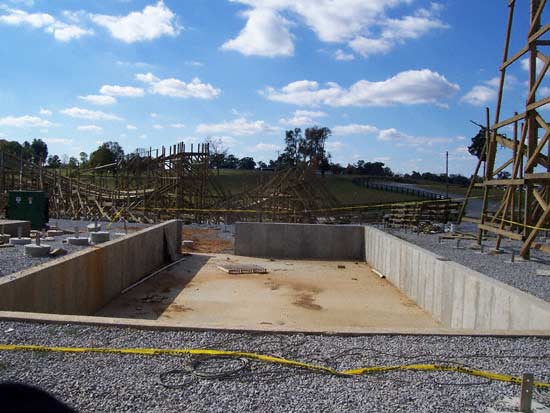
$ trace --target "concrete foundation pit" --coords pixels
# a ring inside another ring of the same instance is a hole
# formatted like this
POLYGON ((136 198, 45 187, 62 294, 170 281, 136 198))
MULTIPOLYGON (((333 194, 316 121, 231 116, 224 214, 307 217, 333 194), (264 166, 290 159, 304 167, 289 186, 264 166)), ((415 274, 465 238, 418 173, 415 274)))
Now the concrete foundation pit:
POLYGON ((352 331, 371 328, 435 328, 439 325, 431 316, 389 283, 375 275, 367 264, 358 262, 344 262, 273 260, 229 255, 193 254, 177 265, 161 273, 117 298, 95 315, 106 317, 156 320, 173 325, 200 328, 263 329, 283 329, 307 331, 352 331), (268 274, 229 274, 217 267, 227 264, 253 264, 267 269, 268 274))

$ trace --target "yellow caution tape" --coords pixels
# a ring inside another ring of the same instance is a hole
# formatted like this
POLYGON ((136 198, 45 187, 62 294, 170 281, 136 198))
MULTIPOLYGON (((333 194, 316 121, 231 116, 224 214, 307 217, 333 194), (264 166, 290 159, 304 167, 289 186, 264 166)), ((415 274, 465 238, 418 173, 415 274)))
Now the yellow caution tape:
MULTIPOLYGON (((455 199, 447 199, 418 201, 411 201, 391 203, 358 205, 345 207, 339 207, 322 209, 291 211, 260 210, 246 209, 234 209, 184 208, 135 208, 135 210, 144 211, 160 211, 183 212, 188 212, 207 213, 211 212, 226 213, 251 213, 274 214, 294 214, 313 213, 324 212, 347 211, 362 209, 376 209, 392 207, 398 207, 412 205, 419 205, 440 202, 462 202, 467 198, 457 198, 455 199)), ((467 199, 476 199, 482 197, 471 197, 467 199)))
POLYGON ((550 231, 550 228, 539 227, 533 226, 518 222, 501 218, 491 216, 487 214, 483 216, 492 220, 494 219, 501 222, 505 222, 511 224, 535 230, 542 231, 550 231))
MULTIPOLYGON (((244 358, 282 365, 290 366, 338 376, 359 376, 368 374, 395 371, 443 371, 460 373, 496 381, 518 384, 522 384, 522 378, 504 374, 481 370, 473 369, 467 367, 456 365, 428 364, 394 365, 386 366, 373 366, 339 371, 330 367, 302 362, 279 357, 246 352, 209 349, 167 349, 145 348, 89 348, 55 347, 32 345, 0 345, 0 351, 29 351, 63 353, 101 353, 127 355, 157 356, 162 355, 179 356, 183 355, 218 356, 244 358)), ((535 381, 533 385, 538 388, 550 388, 550 383, 535 381)))

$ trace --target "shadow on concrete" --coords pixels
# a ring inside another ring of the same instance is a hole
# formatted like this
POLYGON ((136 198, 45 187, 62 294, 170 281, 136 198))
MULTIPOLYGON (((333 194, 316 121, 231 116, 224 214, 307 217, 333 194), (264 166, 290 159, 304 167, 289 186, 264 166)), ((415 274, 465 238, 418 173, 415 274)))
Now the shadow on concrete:
POLYGON ((191 282, 194 278, 213 256, 209 255, 188 255, 184 261, 175 266, 160 273, 124 294, 116 298, 96 313, 97 316, 104 317, 129 318, 139 319, 156 320, 168 310, 181 313, 192 310, 180 304, 173 304, 176 298, 191 282))

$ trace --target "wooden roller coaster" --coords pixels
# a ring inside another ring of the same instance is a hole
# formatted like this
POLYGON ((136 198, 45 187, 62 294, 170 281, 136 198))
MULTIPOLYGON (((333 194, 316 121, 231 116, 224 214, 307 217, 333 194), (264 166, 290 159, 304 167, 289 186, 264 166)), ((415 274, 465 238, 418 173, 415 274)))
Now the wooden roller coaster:
MULTIPOLYGON (((494 120, 491 125, 488 108, 486 115, 485 146, 477 164, 465 203, 460 214, 460 219, 477 223, 479 228, 478 243, 487 232, 497 235, 497 250, 504 236, 522 242, 520 253, 525 259, 529 257, 531 248, 537 246, 535 242, 541 230, 547 232, 550 220, 550 125, 544 118, 544 111, 550 103, 547 88, 543 88, 550 65, 550 56, 543 50, 550 46, 548 35, 550 28, 550 23, 542 24, 542 18, 548 18, 544 12, 547 8, 547 0, 531 0, 529 6, 529 23, 523 46, 510 57, 509 52, 511 44, 516 0, 508 0, 509 16, 507 25, 503 58, 500 68, 500 82, 494 120), (525 55, 529 76, 527 98, 520 111, 505 119, 501 118, 506 87, 506 76, 512 65, 519 65, 525 55), (483 188, 483 205, 480 217, 467 217, 463 216, 474 185, 483 188), (509 138, 502 132, 504 127, 512 127, 513 139, 509 138), (490 208, 490 199, 496 197, 501 199, 494 208, 490 208), (502 172, 509 170, 509 177, 503 178, 502 172), (482 164, 484 171, 480 183, 479 177, 482 164)), ((547 245, 541 247, 550 250, 547 245)))
POLYGON ((52 169, 23 159, 7 152, 0 152, 0 198, 0 206, 5 206, 5 195, 7 190, 41 190, 48 194, 51 217, 77 219, 101 219, 112 221, 123 219, 130 221, 151 223, 162 220, 187 216, 194 221, 231 221, 247 219, 252 216, 256 219, 293 222, 315 222, 316 218, 311 211, 335 207, 339 204, 322 183, 316 180, 316 169, 310 165, 302 165, 276 172, 265 182, 250 190, 237 194, 229 194, 212 177, 210 164, 209 144, 187 145, 181 143, 168 147, 131 154, 116 163, 85 170, 78 168, 52 169))

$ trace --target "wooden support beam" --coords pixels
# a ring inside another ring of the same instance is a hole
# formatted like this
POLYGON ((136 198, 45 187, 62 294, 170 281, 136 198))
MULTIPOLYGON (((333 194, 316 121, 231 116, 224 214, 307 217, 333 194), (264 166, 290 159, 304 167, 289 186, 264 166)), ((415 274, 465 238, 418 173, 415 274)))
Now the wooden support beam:
POLYGON ((523 236, 520 234, 502 229, 499 228, 492 225, 486 224, 479 224, 479 227, 484 230, 498 234, 508 238, 516 240, 523 241, 523 236))

